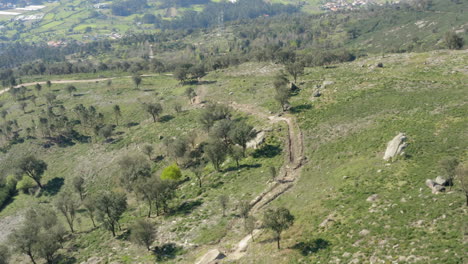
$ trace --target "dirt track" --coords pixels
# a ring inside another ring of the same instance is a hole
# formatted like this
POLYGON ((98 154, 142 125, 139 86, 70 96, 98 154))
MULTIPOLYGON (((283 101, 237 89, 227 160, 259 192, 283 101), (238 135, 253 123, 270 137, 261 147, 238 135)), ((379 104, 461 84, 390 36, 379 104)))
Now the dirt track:
MULTIPOLYGON (((294 184, 300 175, 304 160, 304 150, 303 135, 293 116, 289 115, 277 116, 271 116, 251 105, 240 104, 235 102, 228 103, 233 109, 262 118, 268 119, 270 123, 286 122, 288 129, 288 135, 286 141, 286 151, 285 160, 280 170, 276 181, 257 197, 253 199, 250 203, 251 208, 250 213, 255 214, 266 205, 291 188, 294 184)), ((249 234, 239 241, 236 247, 229 252, 225 252, 226 257, 225 260, 230 261, 240 260, 246 253, 248 245, 252 239, 251 235, 249 234)), ((263 231, 260 229, 255 229, 253 233, 258 234, 263 231)), ((199 264, 207 264, 212 262, 207 262, 199 264)), ((197 100, 198 102, 202 100, 197 100)))

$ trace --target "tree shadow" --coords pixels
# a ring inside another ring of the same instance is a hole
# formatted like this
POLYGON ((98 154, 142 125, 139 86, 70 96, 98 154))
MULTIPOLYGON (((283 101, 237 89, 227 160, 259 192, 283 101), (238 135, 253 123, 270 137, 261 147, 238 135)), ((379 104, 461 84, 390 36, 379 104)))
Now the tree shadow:
POLYGON ((55 262, 53 263, 68 264, 72 264, 77 263, 77 259, 74 257, 72 257, 60 254, 55 258, 55 262))
POLYGON ((196 200, 190 201, 186 201, 181 204, 176 208, 174 210, 172 214, 175 215, 186 215, 190 214, 193 210, 203 204, 203 201, 200 199, 196 200))
POLYGON ((238 167, 236 166, 232 166, 223 170, 223 172, 238 171, 236 170, 247 168, 247 169, 258 168, 262 166, 261 164, 257 163, 255 164, 242 164, 238 167))
POLYGON ((261 148, 255 150, 252 154, 253 157, 255 158, 259 158, 263 157, 268 158, 272 158, 280 154, 281 153, 281 149, 280 146, 268 144, 264 144, 261 148))
POLYGON ((319 238, 314 240, 310 241, 296 243, 292 248, 293 249, 297 250, 304 256, 310 255, 311 254, 327 248, 331 245, 329 241, 319 238))
POLYGON ((183 253, 183 248, 173 243, 167 243, 163 245, 155 247, 153 251, 153 253, 155 256, 157 261, 164 261, 173 259, 178 255, 182 253, 183 253))
POLYGON ((44 187, 44 194, 49 196, 53 196, 57 194, 59 192, 61 188, 64 184, 64 178, 62 178, 56 177, 48 181, 44 187))
POLYGON ((217 83, 217 81, 215 80, 213 81, 200 81, 195 84, 199 85, 205 85, 217 83))
POLYGON ((131 233, 129 229, 126 230, 121 233, 121 234, 116 236, 117 239, 120 240, 128 240, 130 236, 131 233))
POLYGON ((306 110, 308 110, 312 109, 312 105, 310 104, 302 104, 304 105, 295 106, 290 108, 289 111, 292 113, 300 113, 306 110))
POLYGON ((137 126, 140 124, 137 122, 130 122, 125 125, 127 127, 132 127, 137 126))
POLYGON ((159 122, 163 123, 168 122, 173 119, 174 119, 174 116, 170 115, 165 115, 159 118, 159 122))
POLYGON ((85 95, 86 94, 73 94, 73 97, 81 97, 85 95))
POLYGON ((151 92, 156 90, 154 89, 144 89, 141 91, 146 92, 151 92))

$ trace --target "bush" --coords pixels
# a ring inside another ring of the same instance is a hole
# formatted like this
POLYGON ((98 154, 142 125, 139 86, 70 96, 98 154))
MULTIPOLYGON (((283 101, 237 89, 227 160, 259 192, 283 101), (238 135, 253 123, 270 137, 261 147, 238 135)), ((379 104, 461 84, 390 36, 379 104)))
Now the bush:
POLYGON ((16 188, 19 191, 23 191, 23 193, 27 193, 29 189, 33 188, 37 185, 36 184, 30 177, 23 177, 22 180, 21 180, 17 183, 16 188))

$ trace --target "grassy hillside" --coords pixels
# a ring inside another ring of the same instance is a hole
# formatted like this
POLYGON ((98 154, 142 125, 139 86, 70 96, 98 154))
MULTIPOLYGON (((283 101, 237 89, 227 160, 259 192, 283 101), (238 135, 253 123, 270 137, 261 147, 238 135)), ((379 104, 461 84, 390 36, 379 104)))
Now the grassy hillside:
MULTIPOLYGON (((450 155, 466 163, 467 136, 466 131, 467 116, 466 93, 468 53, 464 50, 423 53, 396 54, 358 59, 354 62, 324 67, 307 68, 304 76, 299 77, 300 92, 291 98, 291 115, 295 117, 304 135, 306 161, 300 177, 292 188, 266 207, 286 206, 296 218, 294 225, 284 233, 283 249, 278 251, 269 231, 263 232, 249 246, 246 254, 238 263, 335 263, 393 261, 404 263, 463 263, 466 252, 463 240, 467 211, 458 184, 450 192, 434 195, 424 184, 424 180, 441 175, 437 162, 450 155), (382 158, 387 142, 400 132, 406 133, 410 142, 405 155, 394 162, 385 162, 382 158), (333 219, 326 228, 318 227, 327 218, 333 219), (322 96, 318 98, 312 96, 320 84, 322 96), (379 197, 374 203, 365 200, 374 193, 379 197), (383 63, 383 68, 376 67, 377 63, 383 63)), ((167 248, 166 254, 154 255, 128 241, 127 227, 147 213, 145 205, 137 202, 135 196, 129 195, 130 208, 122 221, 122 229, 117 240, 101 228, 93 229, 84 212, 80 212, 79 233, 69 237, 61 254, 79 263, 93 257, 101 261, 128 263, 153 263, 155 258, 164 263, 192 263, 213 247, 229 253, 245 234, 238 212, 239 201, 253 199, 270 185, 268 166, 279 167, 283 161, 282 154, 262 156, 250 149, 248 157, 241 162, 243 168, 236 170, 234 161, 228 160, 223 166, 223 172, 217 173, 208 166, 203 191, 196 188, 196 180, 188 169, 182 174, 189 179, 182 184, 173 203, 174 213, 150 219, 158 227, 156 246, 167 248), (229 195, 230 201, 226 217, 222 217, 218 199, 220 194, 229 195)), ((144 78, 142 87, 135 89, 129 77, 117 77, 109 87, 105 81, 73 84, 79 89, 73 97, 64 90, 65 84, 55 84, 47 91, 57 94, 57 99, 68 109, 79 103, 94 105, 106 115, 106 122, 113 123, 111 107, 115 104, 121 105, 123 117, 114 134, 114 143, 76 143, 72 146, 43 148, 41 139, 32 139, 16 144, 0 156, 2 171, 7 171, 16 157, 33 152, 50 164, 44 182, 65 182, 54 186, 64 189, 73 175, 85 175, 90 194, 101 188, 117 188, 118 169, 116 161, 123 153, 137 153, 145 142, 157 146, 156 154, 166 154, 161 138, 185 135, 198 131, 197 143, 207 138, 196 121, 202 109, 189 103, 183 93, 186 87, 178 84, 171 76, 159 75, 144 78), (162 101, 165 109, 163 122, 153 123, 149 115, 143 112, 140 101, 150 101, 155 97, 162 101), (171 109, 175 101, 181 103, 185 111, 177 113, 171 109)), ((274 100, 273 77, 282 69, 278 64, 248 63, 212 72, 203 78, 204 84, 193 86, 205 100, 223 103, 235 102, 251 106, 266 115, 278 113, 280 109, 274 100)), ((39 197, 20 194, 0 212, 0 224, 7 228, 6 219, 20 215, 31 203, 51 203, 57 190, 52 188, 39 197)), ((270 130, 266 147, 284 151, 285 125, 281 123, 272 125, 264 118, 236 111, 235 118, 244 118, 256 127, 270 130)), ((7 93, 0 97, 9 111, 8 119, 17 119, 19 124, 28 124, 35 113, 39 113, 45 100, 40 96, 36 106, 28 105, 25 115, 7 93)), ((153 164, 154 172, 173 162, 170 157, 153 164)), ((20 255, 14 261, 24 260, 20 255)), ((261 218, 261 209, 256 216, 261 218)))

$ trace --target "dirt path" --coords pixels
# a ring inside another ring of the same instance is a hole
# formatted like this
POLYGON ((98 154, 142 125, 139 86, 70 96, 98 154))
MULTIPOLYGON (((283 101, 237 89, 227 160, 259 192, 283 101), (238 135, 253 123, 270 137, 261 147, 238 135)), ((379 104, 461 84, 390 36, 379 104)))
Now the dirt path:
MULTIPOLYGON (((257 116, 261 118, 268 119, 270 123, 284 122, 287 124, 288 134, 286 141, 286 151, 285 160, 280 170, 276 182, 271 185, 262 193, 250 202, 251 208, 250 213, 253 214, 257 213, 265 206, 292 187, 300 175, 302 166, 304 163, 304 150, 303 135, 293 116, 289 115, 279 116, 270 116, 264 112, 259 110, 254 106, 250 105, 240 104, 232 101, 229 105, 238 111, 257 116)), ((246 254, 247 248, 253 237, 249 234, 239 241, 235 248, 229 252, 225 253, 227 261, 233 261, 241 259, 246 254)), ((256 228, 253 232, 254 236, 259 234, 263 231, 256 228)), ((205 264, 211 263, 212 259, 203 263, 205 264)), ((200 259, 206 259, 206 254, 200 259)))
MULTIPOLYGON (((81 83, 85 83, 98 82, 116 79, 125 78, 130 78, 133 76, 122 76, 124 77, 119 77, 99 78, 92 79, 74 80, 51 80, 52 84, 62 84, 81 83)), ((19 85, 18 85, 13 88, 18 88, 22 86, 26 87, 31 86, 38 84, 38 83, 42 85, 46 84, 46 81, 39 81, 41 82, 36 82, 26 83, 19 85)), ((11 88, 4 88, 6 89, 0 90, 0 95, 4 93, 9 91, 11 88)), ((155 74, 150 74, 146 75, 141 75, 141 77, 145 77, 158 76, 155 74)))

